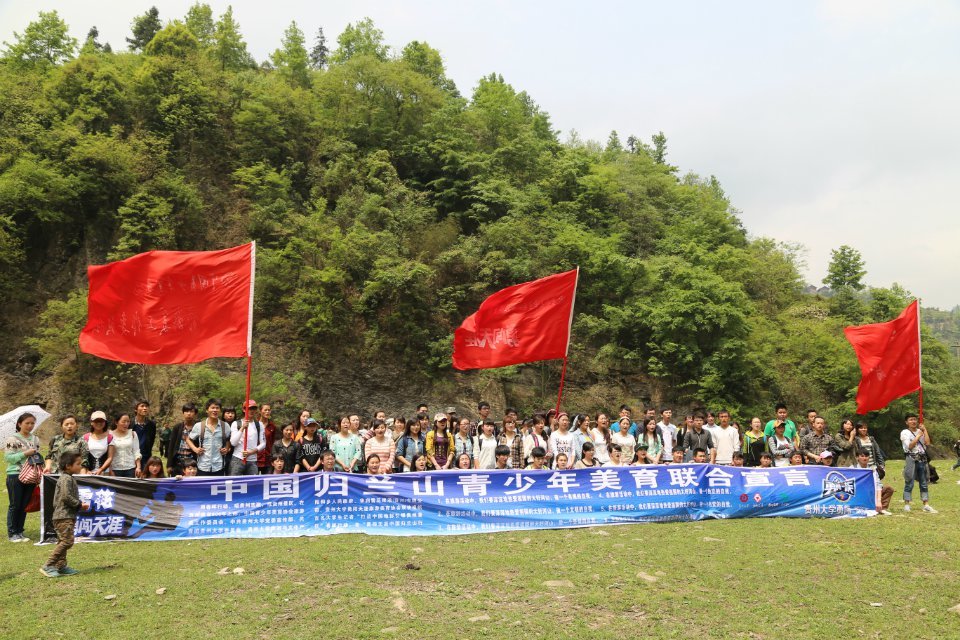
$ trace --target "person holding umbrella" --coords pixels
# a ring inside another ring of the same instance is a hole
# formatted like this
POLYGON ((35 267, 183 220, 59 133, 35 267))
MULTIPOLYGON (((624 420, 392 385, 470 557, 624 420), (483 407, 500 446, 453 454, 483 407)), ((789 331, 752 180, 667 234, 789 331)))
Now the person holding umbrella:
POLYGON ((8 537, 10 542, 19 542, 30 541, 27 537, 23 536, 27 507, 33 495, 35 485, 22 482, 19 477, 24 464, 42 464, 42 459, 38 454, 40 447, 39 439, 32 433, 36 425, 36 417, 30 413, 23 413, 17 419, 14 434, 6 439, 4 455, 7 466, 6 485, 9 502, 7 516, 8 537))

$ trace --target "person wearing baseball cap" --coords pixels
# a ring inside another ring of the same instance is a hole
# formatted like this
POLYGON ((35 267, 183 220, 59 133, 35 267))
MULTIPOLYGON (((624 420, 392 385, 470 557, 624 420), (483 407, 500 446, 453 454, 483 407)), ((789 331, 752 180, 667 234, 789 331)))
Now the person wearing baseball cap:
POLYGON ((427 457, 434 470, 445 470, 451 467, 453 460, 453 437, 448 427, 449 423, 447 414, 437 412, 434 417, 434 425, 432 430, 426 434, 425 449, 427 457))

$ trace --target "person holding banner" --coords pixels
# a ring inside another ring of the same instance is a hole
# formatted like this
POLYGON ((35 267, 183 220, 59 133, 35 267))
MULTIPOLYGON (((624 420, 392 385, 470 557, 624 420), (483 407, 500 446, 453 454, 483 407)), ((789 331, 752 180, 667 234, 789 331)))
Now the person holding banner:
POLYGON ((920 496, 923 503, 923 511, 930 513, 937 513, 936 509, 929 505, 928 482, 929 476, 927 448, 930 444, 930 438, 925 426, 919 423, 918 417, 914 414, 907 414, 906 419, 906 428, 901 431, 900 438, 906 456, 903 474, 905 483, 903 496, 904 502, 904 511, 911 511, 912 492, 915 482, 919 483, 920 489, 920 496))

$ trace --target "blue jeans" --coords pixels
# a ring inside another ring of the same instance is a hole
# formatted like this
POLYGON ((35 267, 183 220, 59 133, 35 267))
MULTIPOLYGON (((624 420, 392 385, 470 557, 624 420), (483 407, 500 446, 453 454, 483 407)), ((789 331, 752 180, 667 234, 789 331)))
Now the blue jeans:
POLYGON ((919 484, 921 501, 926 502, 929 500, 928 487, 928 467, 926 462, 919 462, 908 455, 905 460, 903 475, 905 481, 904 488, 903 498, 906 503, 912 501, 912 492, 915 480, 919 484))
POLYGON ((7 516, 7 524, 8 536, 23 535, 26 515, 25 510, 32 497, 35 485, 30 485, 20 482, 17 474, 8 474, 6 478, 6 485, 9 502, 7 516))

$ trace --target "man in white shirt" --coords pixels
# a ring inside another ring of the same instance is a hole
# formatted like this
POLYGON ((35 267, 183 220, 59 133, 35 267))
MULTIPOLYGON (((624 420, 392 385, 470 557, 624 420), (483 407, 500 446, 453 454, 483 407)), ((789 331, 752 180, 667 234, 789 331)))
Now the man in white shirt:
POLYGON ((266 445, 263 425, 259 420, 259 413, 257 403, 251 399, 247 404, 249 411, 249 420, 244 418, 234 423, 231 427, 230 442, 233 448, 233 452, 230 463, 229 472, 230 476, 253 475, 258 475, 259 471, 257 464, 257 453, 264 450, 266 445))
POLYGON ((677 440, 677 427, 672 422, 672 409, 668 407, 664 407, 661 411, 662 420, 657 424, 663 440, 663 450, 664 454, 662 458, 664 461, 672 459, 672 451, 677 440))
POLYGON ((713 434, 715 441, 715 448, 712 462, 716 464, 727 465, 732 464, 733 453, 739 450, 740 443, 738 430, 730 424, 730 417, 729 412, 722 409, 719 413, 720 424, 714 428, 713 434))

